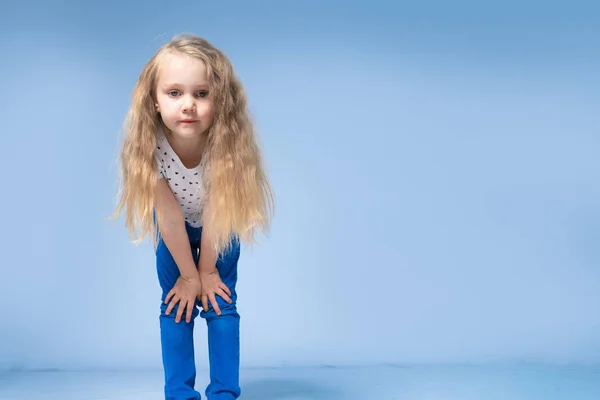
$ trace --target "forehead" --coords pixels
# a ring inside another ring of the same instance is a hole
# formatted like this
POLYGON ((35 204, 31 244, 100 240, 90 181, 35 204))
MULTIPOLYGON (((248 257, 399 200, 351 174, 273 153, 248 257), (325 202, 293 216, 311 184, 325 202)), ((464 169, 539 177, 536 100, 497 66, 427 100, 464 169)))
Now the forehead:
POLYGON ((165 55, 159 63, 157 73, 157 85, 164 85, 177 84, 186 85, 202 85, 207 84, 207 70, 203 61, 191 56, 177 52, 165 55))

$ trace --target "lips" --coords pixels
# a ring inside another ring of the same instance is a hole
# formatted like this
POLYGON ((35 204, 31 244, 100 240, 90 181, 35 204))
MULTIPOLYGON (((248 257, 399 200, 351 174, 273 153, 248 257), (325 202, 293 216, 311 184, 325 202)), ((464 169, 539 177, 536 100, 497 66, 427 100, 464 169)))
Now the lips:
POLYGON ((181 123, 187 123, 185 124, 197 122, 197 120, 189 119, 186 119, 178 121, 181 123))

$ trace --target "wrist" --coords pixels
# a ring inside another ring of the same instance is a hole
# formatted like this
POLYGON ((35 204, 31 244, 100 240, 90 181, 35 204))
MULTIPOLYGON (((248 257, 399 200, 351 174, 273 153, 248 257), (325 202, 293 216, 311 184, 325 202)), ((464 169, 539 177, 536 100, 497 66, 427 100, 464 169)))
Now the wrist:
POLYGON ((198 274, 197 276, 201 277, 210 275, 216 272, 217 271, 216 266, 214 267, 210 268, 199 268, 198 274))
POLYGON ((216 260, 214 263, 212 259, 211 260, 202 257, 202 254, 198 262, 197 271, 199 276, 201 276, 208 275, 213 273, 217 270, 216 265, 216 260))
POLYGON ((197 280, 199 279, 199 275, 195 272, 197 272, 194 268, 193 270, 185 271, 180 271, 180 274, 181 278, 187 281, 192 281, 197 280))

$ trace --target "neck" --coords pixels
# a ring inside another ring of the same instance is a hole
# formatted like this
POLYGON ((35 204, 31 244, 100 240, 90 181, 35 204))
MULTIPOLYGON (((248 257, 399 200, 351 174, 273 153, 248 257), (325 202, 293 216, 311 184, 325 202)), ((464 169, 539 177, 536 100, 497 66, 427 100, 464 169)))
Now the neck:
POLYGON ((188 168, 192 168, 196 166, 200 163, 206 139, 205 134, 194 137, 184 138, 174 135, 169 131, 166 136, 169 143, 184 165, 188 168))

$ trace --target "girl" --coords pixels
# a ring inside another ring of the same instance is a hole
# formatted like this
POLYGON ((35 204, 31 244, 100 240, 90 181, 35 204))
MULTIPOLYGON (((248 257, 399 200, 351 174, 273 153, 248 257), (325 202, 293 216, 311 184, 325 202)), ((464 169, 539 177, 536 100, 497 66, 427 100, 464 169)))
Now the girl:
POLYGON ((273 202, 272 191, 264 171, 259 149, 247 108, 246 96, 228 58, 204 39, 191 35, 180 35, 161 47, 142 71, 133 92, 131 107, 126 120, 125 138, 120 154, 122 183, 115 218, 126 208, 126 226, 139 244, 146 235, 154 235, 157 275, 162 292, 160 314, 160 333, 165 382, 164 386, 165 398, 174 400, 201 399, 200 393, 194 389, 196 373, 194 359, 193 330, 195 318, 199 315, 207 322, 210 381, 204 395, 210 400, 234 399, 240 396, 239 378, 240 348, 236 287, 240 242, 254 243, 259 230, 266 231, 270 225, 273 202))

